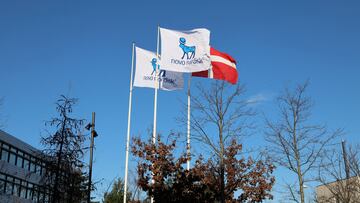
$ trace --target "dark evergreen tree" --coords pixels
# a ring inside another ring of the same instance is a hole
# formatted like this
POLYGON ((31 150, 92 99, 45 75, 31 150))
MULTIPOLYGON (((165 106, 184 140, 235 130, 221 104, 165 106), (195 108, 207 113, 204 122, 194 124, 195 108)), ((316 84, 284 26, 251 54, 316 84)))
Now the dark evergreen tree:
POLYGON ((86 188, 87 175, 83 172, 84 164, 82 160, 84 153, 84 149, 83 145, 85 140, 82 130, 84 120, 72 117, 73 107, 78 100, 73 98, 68 98, 62 95, 60 99, 56 101, 56 109, 59 115, 46 122, 46 125, 51 128, 47 136, 41 138, 41 143, 45 146, 45 150, 43 152, 45 161, 47 159, 46 172, 44 178, 44 184, 51 188, 51 202, 55 203, 64 202, 74 203, 79 202, 86 197, 87 186, 86 188))

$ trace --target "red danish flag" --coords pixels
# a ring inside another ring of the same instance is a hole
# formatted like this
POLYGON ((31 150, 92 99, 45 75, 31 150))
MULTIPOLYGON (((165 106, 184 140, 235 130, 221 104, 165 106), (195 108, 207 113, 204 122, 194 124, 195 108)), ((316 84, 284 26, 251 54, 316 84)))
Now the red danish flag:
POLYGON ((192 73, 192 76, 199 77, 211 78, 220 80, 224 80, 232 84, 236 84, 238 79, 238 73, 236 67, 236 62, 234 58, 227 54, 219 51, 211 47, 210 51, 210 55, 212 67, 211 69, 205 71, 195 72, 192 73))

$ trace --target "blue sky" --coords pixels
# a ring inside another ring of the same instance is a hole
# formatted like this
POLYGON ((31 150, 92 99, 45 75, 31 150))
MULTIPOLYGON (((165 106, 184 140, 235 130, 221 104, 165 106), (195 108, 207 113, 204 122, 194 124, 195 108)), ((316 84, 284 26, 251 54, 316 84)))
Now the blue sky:
MULTIPOLYGON (((172 29, 184 30, 201 27, 208 28, 211 32, 211 43, 214 47, 231 55, 238 61, 239 81, 247 86, 246 98, 257 98, 261 100, 256 108, 272 116, 275 97, 285 85, 298 83, 310 79, 311 85, 308 92, 314 99, 313 121, 327 124, 331 130, 342 126, 346 131, 345 138, 351 142, 359 142, 360 127, 358 116, 360 109, 359 79, 360 71, 360 1, 354 1, 172 1, 11 1, 5 0, 0 2, 0 96, 5 98, 2 111, 6 118, 5 131, 39 148, 39 139, 45 128, 44 121, 55 115, 55 102, 61 93, 79 99, 79 103, 75 108, 76 116, 90 120, 92 110, 97 113, 97 130, 100 136, 96 140, 95 162, 93 171, 95 180, 103 178, 105 183, 124 174, 125 143, 132 42, 148 50, 156 50, 157 25, 172 29)), ((143 135, 152 124, 153 112, 153 90, 137 88, 133 94, 132 134, 143 135)), ((176 92, 159 92, 158 105, 158 131, 165 133, 172 129, 180 130, 174 119, 181 109, 180 100, 185 100, 185 90, 176 92)), ((246 141, 250 144, 260 141, 263 145, 260 127, 259 133, 246 141)), ((198 81, 208 85, 204 80, 196 79, 198 81)))

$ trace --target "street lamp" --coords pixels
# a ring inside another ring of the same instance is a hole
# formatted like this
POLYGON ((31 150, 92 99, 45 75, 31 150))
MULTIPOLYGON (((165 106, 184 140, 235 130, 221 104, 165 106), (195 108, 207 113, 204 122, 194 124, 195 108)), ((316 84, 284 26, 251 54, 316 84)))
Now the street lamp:
POLYGON ((88 198, 87 196, 88 203, 92 202, 91 201, 91 195, 92 171, 93 153, 94 142, 94 138, 98 136, 97 132, 95 130, 95 112, 92 112, 92 122, 85 126, 85 129, 90 130, 91 128, 91 135, 90 152, 89 170, 88 193, 88 198))

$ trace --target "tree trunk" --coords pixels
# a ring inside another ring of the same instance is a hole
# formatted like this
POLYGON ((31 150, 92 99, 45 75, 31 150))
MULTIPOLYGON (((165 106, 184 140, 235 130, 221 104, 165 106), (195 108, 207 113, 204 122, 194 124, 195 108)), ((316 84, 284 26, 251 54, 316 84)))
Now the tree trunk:
POLYGON ((297 168, 297 173, 299 184, 299 190, 301 203, 305 203, 304 191, 303 184, 304 186, 303 180, 303 176, 301 168, 300 152, 298 148, 297 135, 297 112, 293 112, 293 143, 295 155, 296 162, 297 168))
POLYGON ((220 197, 221 203, 225 203, 225 173, 224 158, 225 148, 224 143, 225 145, 223 138, 223 129, 222 120, 222 116, 220 116, 219 126, 219 130, 220 152, 220 197))
POLYGON ((305 184, 303 184, 302 175, 300 174, 297 176, 299 177, 299 181, 300 193, 301 203, 305 203, 304 189, 303 185, 305 184))
POLYGON ((53 195, 52 202, 54 203, 58 202, 59 198, 59 193, 58 188, 60 168, 61 164, 62 154, 62 150, 64 142, 66 117, 64 119, 62 128, 61 133, 61 140, 59 152, 58 151, 57 164, 55 174, 55 178, 53 191, 53 195))
POLYGON ((221 192, 220 196, 221 200, 221 203, 225 203, 225 174, 224 165, 223 161, 220 165, 220 191, 221 192))

